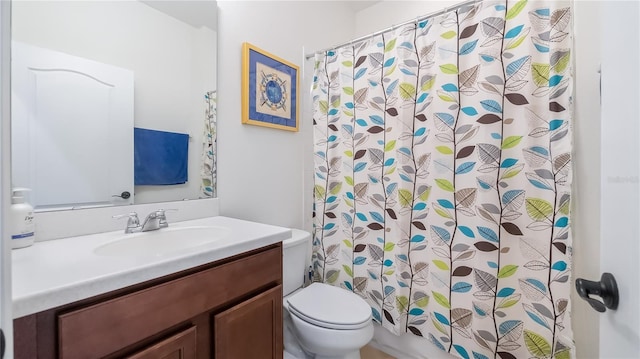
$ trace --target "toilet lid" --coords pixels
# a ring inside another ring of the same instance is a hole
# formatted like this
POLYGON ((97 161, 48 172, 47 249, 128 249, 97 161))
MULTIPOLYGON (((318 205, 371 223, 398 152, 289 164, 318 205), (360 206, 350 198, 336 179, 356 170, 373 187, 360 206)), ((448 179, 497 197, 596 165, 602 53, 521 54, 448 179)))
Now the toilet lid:
POLYGON ((287 299, 289 306, 289 311, 299 318, 312 324, 331 329, 357 329, 366 326, 371 320, 371 309, 367 302, 357 295, 344 289, 321 283, 314 283, 309 286, 299 291, 287 299))

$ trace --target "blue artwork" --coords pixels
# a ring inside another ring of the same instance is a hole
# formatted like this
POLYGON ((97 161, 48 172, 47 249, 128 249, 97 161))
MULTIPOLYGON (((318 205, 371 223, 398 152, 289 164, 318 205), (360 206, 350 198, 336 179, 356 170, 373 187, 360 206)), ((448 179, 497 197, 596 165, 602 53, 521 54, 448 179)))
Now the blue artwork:
POLYGON ((248 73, 249 75, 248 87, 249 110, 249 120, 295 129, 297 128, 297 68, 288 65, 253 49, 249 49, 248 73))

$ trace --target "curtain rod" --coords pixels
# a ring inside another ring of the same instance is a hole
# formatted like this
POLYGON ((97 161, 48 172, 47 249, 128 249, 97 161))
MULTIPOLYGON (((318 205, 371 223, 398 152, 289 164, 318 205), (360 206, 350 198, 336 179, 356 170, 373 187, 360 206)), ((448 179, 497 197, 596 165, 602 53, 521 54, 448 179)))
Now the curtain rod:
POLYGON ((383 30, 372 33, 331 47, 316 51, 305 55, 305 59, 308 60, 313 57, 318 53, 320 53, 339 48, 356 43, 363 40, 374 37, 381 34, 394 30, 398 28, 409 24, 423 21, 446 13, 455 9, 459 9, 465 6, 477 3, 483 0, 468 0, 445 8, 414 19, 410 20, 404 22, 387 28, 383 30))

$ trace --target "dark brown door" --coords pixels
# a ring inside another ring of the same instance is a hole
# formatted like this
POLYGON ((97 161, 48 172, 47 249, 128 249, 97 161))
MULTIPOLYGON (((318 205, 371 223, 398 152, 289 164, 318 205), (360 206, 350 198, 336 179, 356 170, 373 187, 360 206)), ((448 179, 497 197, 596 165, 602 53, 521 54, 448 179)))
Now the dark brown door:
POLYGON ((282 285, 271 289, 214 316, 214 350, 216 359, 266 359, 270 358, 279 359, 283 358, 282 303, 282 285))
POLYGON ((127 359, 196 359, 196 327, 192 327, 157 343, 131 356, 127 357, 127 359))

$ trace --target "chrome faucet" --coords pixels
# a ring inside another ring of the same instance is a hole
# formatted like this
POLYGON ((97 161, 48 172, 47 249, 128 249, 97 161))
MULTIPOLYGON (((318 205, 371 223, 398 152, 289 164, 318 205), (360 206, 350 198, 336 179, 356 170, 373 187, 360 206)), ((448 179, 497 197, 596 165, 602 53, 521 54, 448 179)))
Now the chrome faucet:
POLYGON ((146 231, 157 230, 161 228, 165 228, 169 226, 166 219, 165 210, 160 209, 155 211, 148 214, 140 228, 140 231, 144 232, 146 231))
POLYGON ((142 224, 140 224, 140 221, 136 212, 132 212, 128 214, 117 215, 113 216, 114 219, 118 219, 128 217, 127 225, 125 229, 125 233, 130 233, 143 232, 155 230, 168 227, 168 223, 166 217, 164 209, 160 209, 150 213, 144 220, 142 224))

